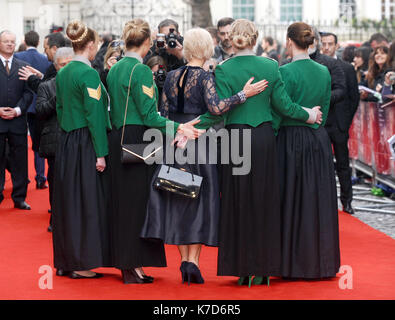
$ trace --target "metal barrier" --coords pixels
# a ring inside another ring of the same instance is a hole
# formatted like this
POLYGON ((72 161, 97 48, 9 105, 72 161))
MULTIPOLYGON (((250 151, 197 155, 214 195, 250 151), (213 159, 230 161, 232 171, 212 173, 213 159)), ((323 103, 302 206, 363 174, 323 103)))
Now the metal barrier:
POLYGON ((361 102, 350 129, 350 137, 349 142, 350 158, 358 161, 370 167, 376 174, 385 176, 395 182, 395 159, 392 159, 388 141, 395 133, 395 107, 380 108, 380 104, 368 102, 361 102))
MULTIPOLYGON (((372 177, 372 186, 380 182, 394 189, 395 189, 395 160, 391 156, 388 140, 395 134, 395 106, 384 108, 383 109, 379 103, 361 102, 350 129, 349 149, 353 172, 354 174, 358 170, 372 177)), ((378 197, 367 197, 370 193, 370 189, 362 187, 354 186, 355 200, 358 200, 369 203, 361 207, 355 207, 356 210, 377 213, 395 214, 395 211, 387 209, 395 206, 395 201, 388 199, 378 199, 378 197)))

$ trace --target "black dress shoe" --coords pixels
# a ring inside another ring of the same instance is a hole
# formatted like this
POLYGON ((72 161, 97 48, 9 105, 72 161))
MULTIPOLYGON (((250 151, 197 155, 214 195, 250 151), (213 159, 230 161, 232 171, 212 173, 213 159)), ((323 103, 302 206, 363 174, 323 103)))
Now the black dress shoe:
POLYGON ((72 279, 93 279, 102 278, 103 276, 103 274, 97 273, 96 272, 94 276, 85 276, 78 274, 74 271, 70 273, 69 276, 72 279))
POLYGON ((351 204, 347 204, 347 205, 343 207, 343 212, 347 213, 351 215, 354 215, 355 213, 354 209, 352 208, 351 204))
POLYGON ((154 277, 147 275, 146 276, 144 273, 143 278, 147 279, 152 282, 154 281, 154 277))
POLYGON ((20 202, 15 202, 14 204, 14 208, 16 208, 22 210, 31 210, 31 207, 24 201, 20 202))
POLYGON ((49 225, 47 229, 47 231, 51 233, 53 230, 53 229, 52 225, 49 225))
POLYGON ((144 284, 151 283, 153 282, 153 278, 149 279, 147 276, 145 278, 144 276, 141 278, 134 269, 129 269, 131 270, 121 270, 122 272, 122 277, 124 284, 144 284))
POLYGON ((48 188, 48 185, 46 185, 46 181, 42 181, 44 182, 37 182, 36 185, 36 189, 44 189, 48 188))
POLYGON ((62 276, 60 277, 67 276, 71 273, 70 272, 62 270, 63 269, 57 269, 56 274, 58 276, 62 276))

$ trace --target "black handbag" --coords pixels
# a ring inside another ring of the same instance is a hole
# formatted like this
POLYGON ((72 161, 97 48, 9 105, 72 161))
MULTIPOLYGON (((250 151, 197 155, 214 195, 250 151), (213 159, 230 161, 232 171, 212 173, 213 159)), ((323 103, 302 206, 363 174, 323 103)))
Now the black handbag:
POLYGON ((156 189, 168 191, 173 193, 193 199, 197 199, 199 197, 201 185, 203 180, 201 176, 188 172, 185 170, 172 167, 166 165, 162 165, 159 172, 154 182, 154 186, 156 189))
POLYGON ((129 144, 124 144, 124 137, 126 121, 128 106, 132 77, 134 71, 138 63, 137 63, 132 70, 130 75, 128 91, 125 109, 125 113, 121 141, 121 164, 129 164, 144 163, 149 158, 154 156, 158 151, 162 149, 162 147, 158 147, 148 154, 147 148, 151 143, 129 144))
POLYGON ((148 158, 153 157, 155 156, 156 152, 163 148, 161 147, 157 148, 153 151, 151 153, 147 152, 149 144, 121 144, 121 163, 126 164, 140 163, 144 163, 148 158))

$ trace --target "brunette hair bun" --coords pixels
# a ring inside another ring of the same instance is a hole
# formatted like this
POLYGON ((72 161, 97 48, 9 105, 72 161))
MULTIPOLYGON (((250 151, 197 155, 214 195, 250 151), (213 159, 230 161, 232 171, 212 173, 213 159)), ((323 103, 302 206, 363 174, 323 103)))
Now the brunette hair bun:
POLYGON ((311 45, 313 44, 315 39, 315 35, 313 30, 312 27, 305 23, 301 22, 297 22, 289 26, 287 33, 287 37, 294 41, 297 46, 302 49, 306 49, 311 45))
POLYGON ((233 44, 237 49, 242 50, 248 47, 255 45, 259 35, 259 33, 255 25, 251 21, 244 19, 238 19, 233 23, 231 27, 230 38, 233 44))
POLYGON ((66 31, 67 37, 71 40, 74 51, 80 51, 84 49, 88 43, 92 41, 95 42, 97 39, 97 33, 93 30, 89 28, 83 23, 80 21, 71 21, 67 27, 66 31))
POLYGON ((151 37, 151 31, 148 22, 142 19, 135 19, 126 23, 123 32, 123 39, 125 43, 127 49, 134 47, 140 47, 147 39, 151 37))

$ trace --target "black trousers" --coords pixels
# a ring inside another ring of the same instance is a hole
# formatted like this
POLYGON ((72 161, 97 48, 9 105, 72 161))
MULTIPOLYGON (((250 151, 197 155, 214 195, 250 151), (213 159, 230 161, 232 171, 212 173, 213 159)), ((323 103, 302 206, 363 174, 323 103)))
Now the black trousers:
POLYGON ((352 171, 350 167, 349 153, 348 144, 349 136, 348 132, 344 132, 338 129, 337 126, 327 126, 326 129, 330 138, 334 150, 336 162, 335 167, 337 175, 339 179, 340 187, 340 199, 343 206, 346 206, 347 204, 352 202, 353 195, 352 184, 352 171))
POLYGON ((11 196, 14 202, 22 202, 26 199, 28 184, 28 152, 27 133, 23 134, 0 133, 0 195, 3 192, 5 184, 5 171, 6 167, 10 171, 13 187, 11 196), (9 152, 7 157, 6 153, 6 145, 7 141, 9 146, 9 152))

